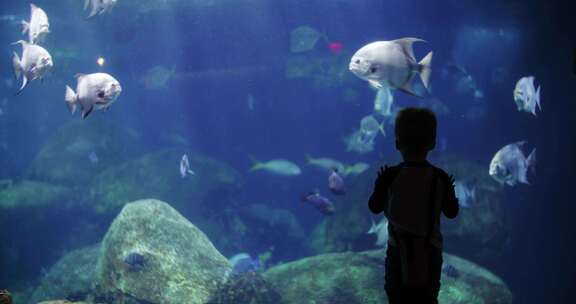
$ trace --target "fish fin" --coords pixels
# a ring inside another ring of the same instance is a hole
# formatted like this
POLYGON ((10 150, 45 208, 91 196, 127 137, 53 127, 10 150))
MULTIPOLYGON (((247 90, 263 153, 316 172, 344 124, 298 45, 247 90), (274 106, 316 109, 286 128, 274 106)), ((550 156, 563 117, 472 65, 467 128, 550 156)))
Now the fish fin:
POLYGON ((538 87, 536 91, 535 100, 536 104, 541 112, 542 110, 540 100, 541 86, 538 86, 538 87))
POLYGON ((28 79, 25 74, 23 77, 23 82, 21 88, 17 91, 16 95, 20 95, 25 88, 28 84, 29 83, 28 79))
POLYGON ((263 168, 263 164, 256 159, 256 158, 251 155, 248 156, 252 162, 252 166, 249 170, 250 172, 262 169, 263 168))
POLYGON ((384 88, 384 86, 382 84, 377 81, 373 80, 368 80, 370 86, 376 90, 379 90, 384 88))
POLYGON ((526 143, 526 141, 517 141, 519 142, 515 142, 514 144, 519 147, 523 147, 526 143))
POLYGON ((535 147, 529 155, 526 161, 527 165, 527 169, 530 169, 533 173, 536 171, 535 166, 537 161, 536 160, 536 149, 535 147))
POLYGON ((429 52, 418 64, 420 77, 425 88, 429 90, 429 83, 431 72, 431 65, 433 54, 433 52, 429 52))
POLYGON ((23 20, 21 21, 22 29, 22 34, 23 34, 27 33, 30 29, 30 24, 27 22, 23 20))
POLYGON ((31 3, 30 5, 31 11, 37 10, 38 8, 35 4, 31 3))
POLYGON ((90 0, 85 0, 84 5, 84 9, 85 11, 88 7, 90 3, 90 0))
POLYGON ((73 76, 79 81, 85 76, 87 75, 82 73, 78 73, 73 76))
POLYGON ((73 90, 73 89, 66 85, 65 101, 68 108, 72 115, 73 114, 74 114, 76 110, 77 105, 78 97, 74 91, 73 90))
POLYGON ((15 75, 18 80, 21 77, 22 73, 22 68, 21 61, 18 55, 14 52, 12 61, 15 75))
POLYGON ((101 10, 100 9, 97 5, 93 5, 91 13, 85 18, 88 19, 89 19, 99 14, 101 10))
POLYGON ((384 120, 380 125, 379 123, 379 128, 378 128, 381 133, 385 138, 386 134, 384 127, 384 120))
POLYGON ((400 90, 406 93, 420 98, 423 97, 415 92, 412 87, 412 77, 410 80, 406 82, 403 86, 398 88, 400 90))
POLYGON ((415 42, 425 42, 427 41, 417 38, 413 38, 409 37, 407 38, 403 38, 395 40, 393 40, 393 42, 399 44, 407 55, 412 59, 414 60, 414 63, 416 61, 413 50, 413 48, 412 44, 415 42))
POLYGON ((91 106, 87 109, 83 109, 81 115, 82 119, 86 119, 91 112, 92 112, 94 108, 95 107, 91 106))

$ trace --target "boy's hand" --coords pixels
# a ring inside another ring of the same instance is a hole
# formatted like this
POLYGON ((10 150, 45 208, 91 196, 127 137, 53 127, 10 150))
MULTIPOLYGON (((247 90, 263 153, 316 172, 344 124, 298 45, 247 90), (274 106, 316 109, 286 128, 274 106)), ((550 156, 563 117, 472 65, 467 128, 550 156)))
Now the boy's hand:
POLYGON ((387 166, 383 166, 385 167, 380 167, 380 169, 377 174, 376 185, 378 187, 383 187, 387 188, 392 183, 394 176, 395 175, 391 172, 394 170, 387 166))

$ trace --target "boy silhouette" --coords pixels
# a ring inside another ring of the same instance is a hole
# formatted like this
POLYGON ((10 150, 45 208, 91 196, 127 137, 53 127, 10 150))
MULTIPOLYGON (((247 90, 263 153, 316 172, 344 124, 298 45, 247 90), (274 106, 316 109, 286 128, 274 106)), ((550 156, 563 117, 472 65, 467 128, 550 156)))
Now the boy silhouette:
POLYGON ((385 265, 385 288, 390 304, 405 303, 416 304, 438 303, 437 298, 440 287, 440 280, 442 265, 442 235, 440 231, 440 212, 449 218, 454 218, 458 214, 459 206, 454 190, 454 179, 441 169, 433 166, 427 160, 427 153, 435 148, 437 122, 434 113, 430 110, 418 108, 405 108, 399 112, 395 124, 396 149, 400 151, 404 162, 392 167, 379 168, 374 190, 369 200, 369 209, 374 213, 384 212, 389 222, 388 227, 389 238, 387 246, 385 265))

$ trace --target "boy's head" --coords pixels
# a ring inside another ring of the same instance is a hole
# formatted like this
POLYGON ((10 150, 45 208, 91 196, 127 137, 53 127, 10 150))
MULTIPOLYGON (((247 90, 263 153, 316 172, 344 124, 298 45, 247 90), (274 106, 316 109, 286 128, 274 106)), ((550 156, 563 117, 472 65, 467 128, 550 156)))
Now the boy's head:
POLYGON ((425 158, 427 154, 430 150, 434 149, 436 141, 436 133, 437 123, 435 115, 432 111, 424 108, 405 108, 398 113, 395 123, 396 149, 399 150, 404 158, 409 157, 425 158))

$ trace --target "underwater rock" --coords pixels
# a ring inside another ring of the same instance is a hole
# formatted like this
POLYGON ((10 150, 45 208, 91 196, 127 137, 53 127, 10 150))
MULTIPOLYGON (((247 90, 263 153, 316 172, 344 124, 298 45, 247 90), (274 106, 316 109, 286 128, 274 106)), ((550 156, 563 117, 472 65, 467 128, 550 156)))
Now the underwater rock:
MULTIPOLYGON (((325 304, 388 303, 383 287, 384 283, 384 250, 373 250, 375 251, 337 253, 315 256, 273 267, 266 271, 263 275, 280 293, 285 304, 302 303, 302 299, 307 299, 310 303, 325 304)), ((439 296, 439 303, 451 304, 462 303, 496 303, 501 304, 512 303, 512 294, 504 282, 498 277, 477 265, 460 258, 446 254, 444 258, 444 263, 449 264, 457 270, 461 275, 457 278, 442 275, 442 285, 439 296)))
POLYGON ((83 297, 93 292, 93 285, 95 278, 96 265, 101 251, 100 243, 92 246, 70 252, 64 256, 53 266, 48 271, 45 276, 41 278, 40 284, 33 293, 29 302, 34 303, 56 299, 69 299, 77 297, 83 297))
POLYGON ((73 120, 63 126, 47 139, 44 145, 34 159, 25 176, 30 179, 66 185, 70 187, 85 187, 97 173, 104 169, 118 164, 137 155, 140 136, 134 131, 114 124, 99 116, 89 120, 73 120))
POLYGON ((280 295, 273 286, 264 279, 261 274, 254 272, 250 272, 233 276, 224 284, 217 289, 212 295, 207 304, 234 304, 239 303, 262 304, 267 304, 271 303, 278 304, 282 304, 280 295))
POLYGON ((215 208, 211 193, 216 192, 221 194, 219 200, 225 203, 227 193, 235 193, 239 190, 241 183, 239 173, 224 163, 199 154, 190 153, 183 149, 169 149, 147 154, 141 157, 126 162, 118 166, 112 167, 102 172, 95 177, 91 189, 88 194, 88 200, 92 201, 97 212, 102 213, 115 212, 128 202, 148 197, 152 197, 169 202, 185 211, 191 209, 191 214, 204 216, 215 208), (187 178, 181 178, 178 167, 181 157, 187 152, 190 164, 196 174, 187 178))
POLYGON ((230 263, 213 245, 203 232, 197 228, 168 204, 153 198, 127 203, 111 225, 102 243, 102 254, 98 262, 97 276, 100 292, 112 294, 121 293, 137 299, 154 303, 171 303, 175 304, 204 303, 218 286, 226 281, 231 271, 230 263), (136 271, 124 261, 131 254, 141 255, 143 260, 142 266, 136 271))
POLYGON ((62 204, 66 202, 70 199, 70 190, 66 187, 45 183, 26 180, 23 180, 12 185, 0 191, 0 210, 7 209, 40 208, 47 207, 54 204, 62 204))
POLYGON ((256 252, 263 252, 269 250, 272 246, 274 251, 273 255, 275 260, 291 260, 301 255, 303 251, 306 251, 305 244, 305 232, 296 216, 287 210, 279 208, 273 208, 264 204, 252 204, 245 208, 241 209, 238 213, 240 218, 250 225, 246 225, 245 242, 244 247, 250 248, 256 252), (278 242, 281 238, 282 242, 278 242))

